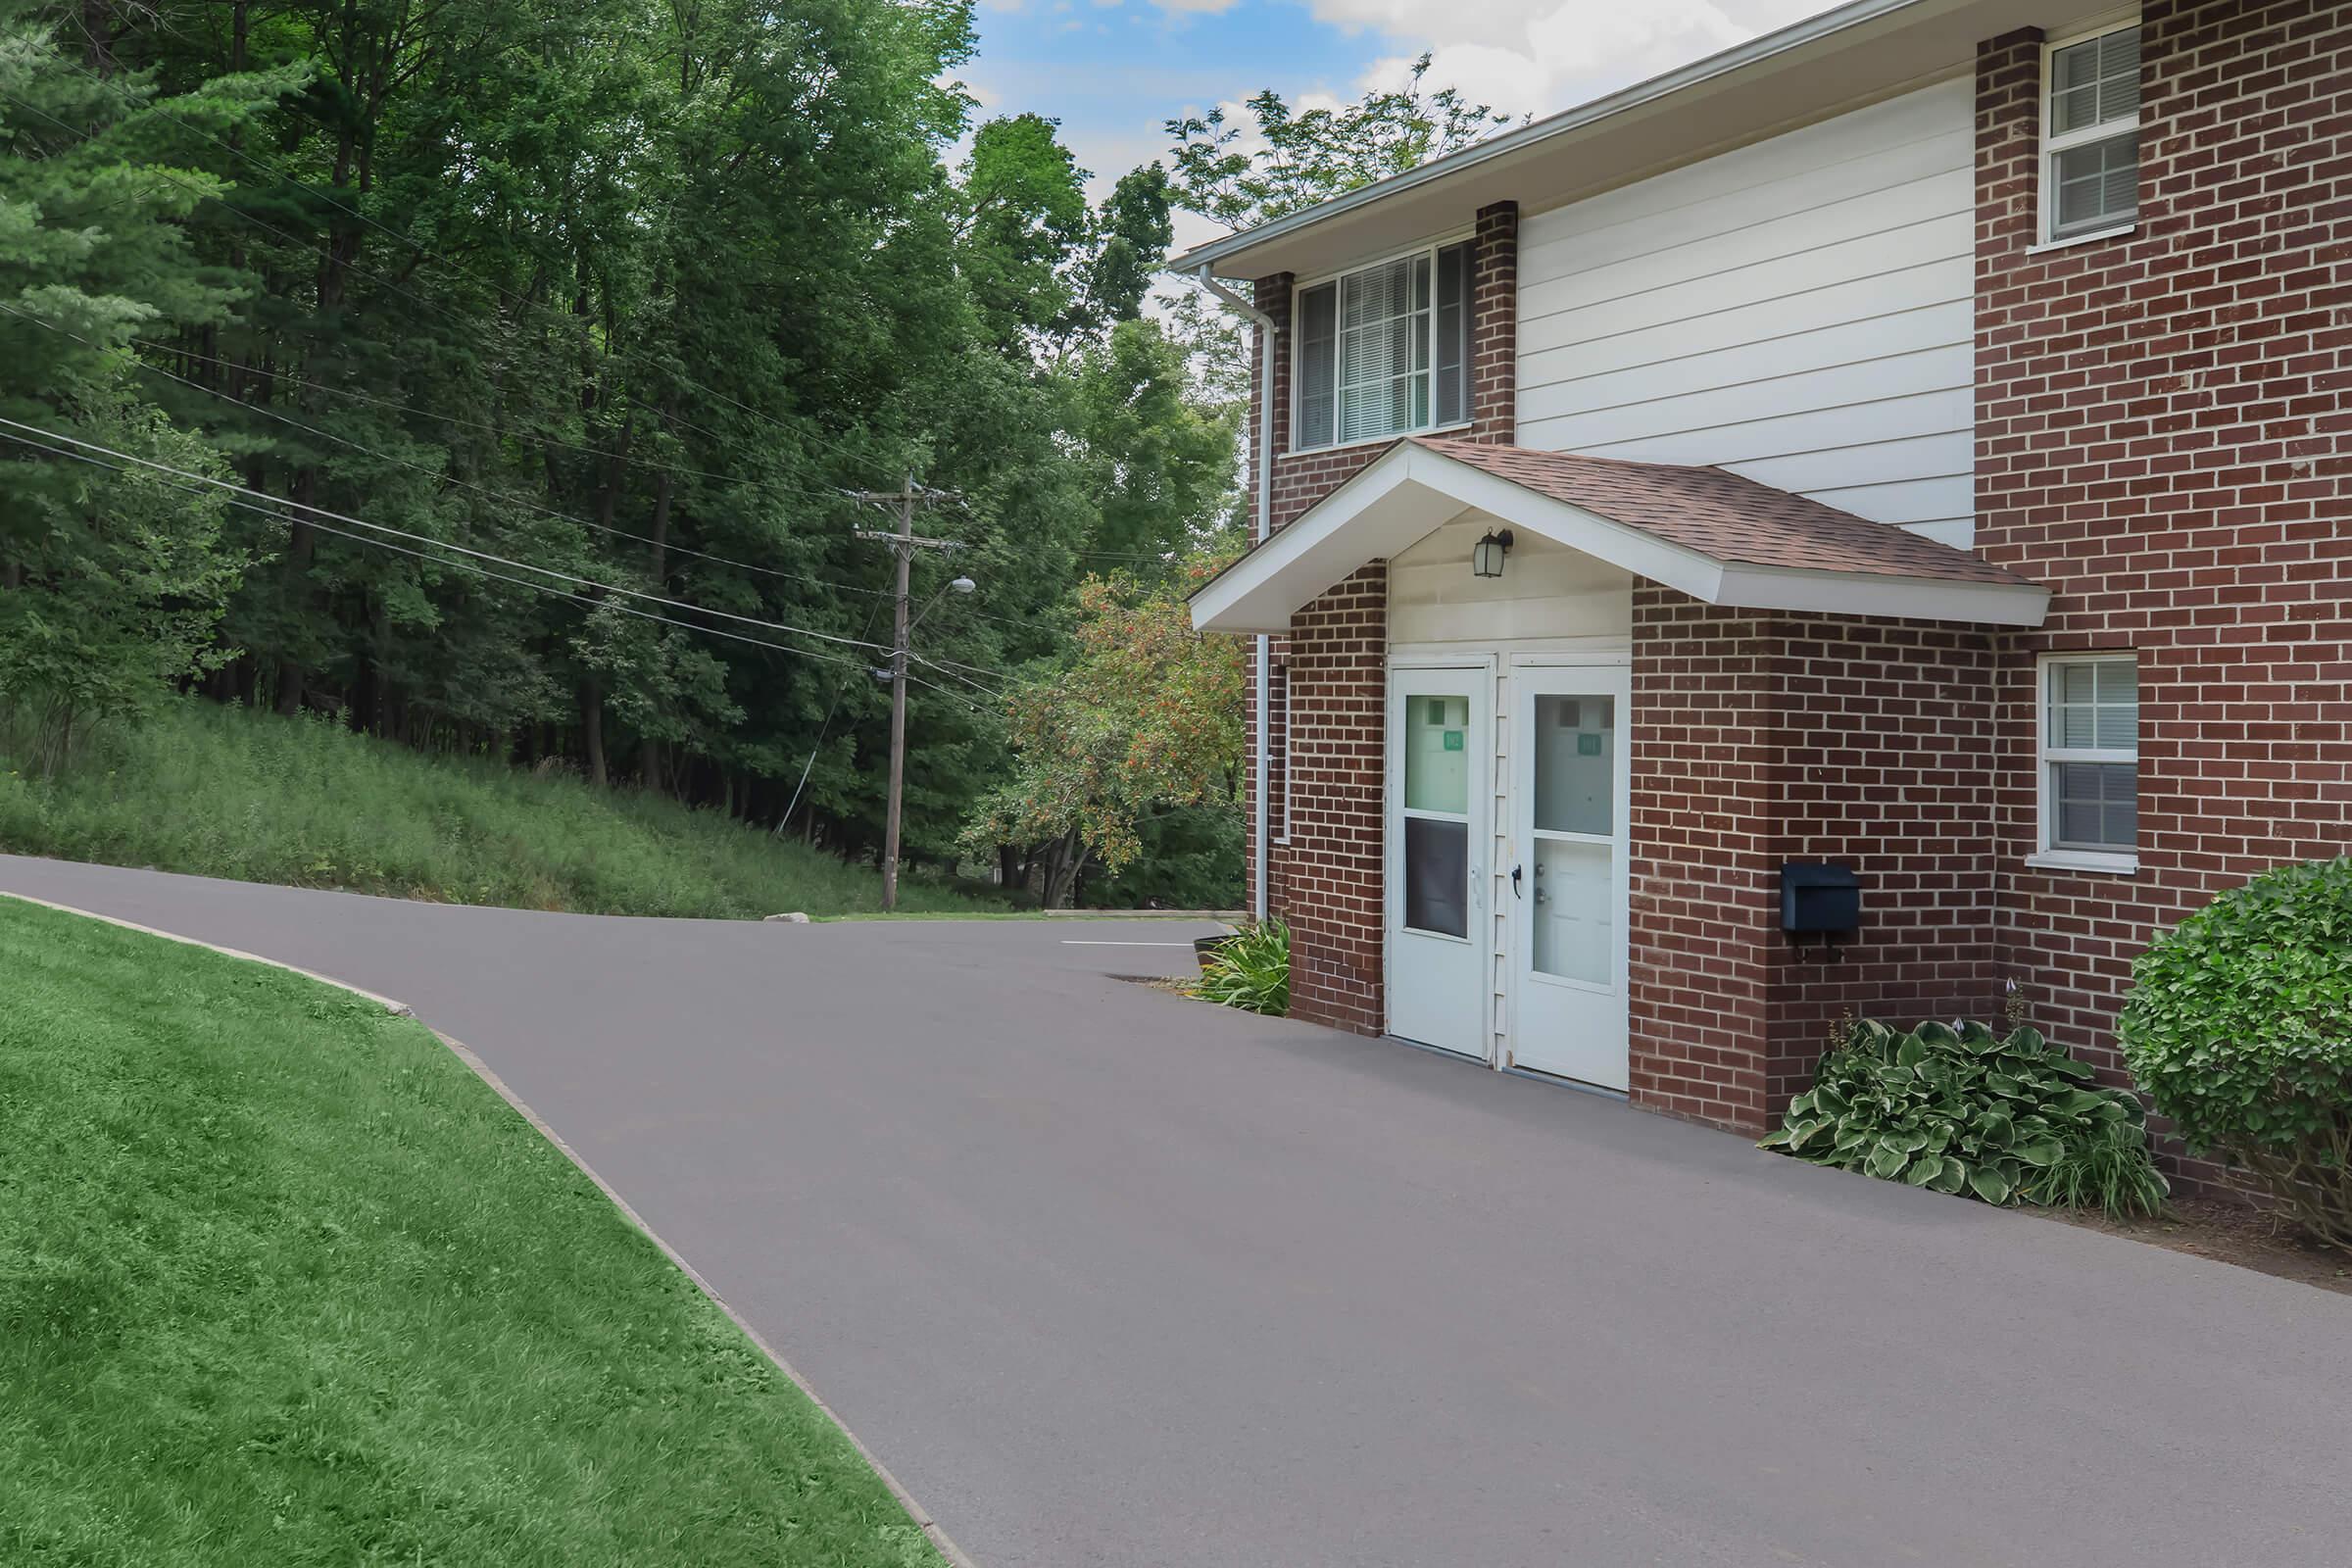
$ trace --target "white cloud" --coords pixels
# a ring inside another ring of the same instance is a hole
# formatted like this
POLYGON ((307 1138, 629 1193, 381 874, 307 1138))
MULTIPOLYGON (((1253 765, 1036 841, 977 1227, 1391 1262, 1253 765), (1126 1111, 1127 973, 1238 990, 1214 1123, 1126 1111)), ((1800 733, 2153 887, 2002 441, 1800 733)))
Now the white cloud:
POLYGON ((1546 115, 1726 48, 1744 39, 1832 7, 1828 0, 1309 0, 1317 19, 1348 28, 1375 30, 1399 50, 1375 62, 1365 74, 1364 86, 1395 85, 1423 50, 1433 56, 1428 84, 1459 87, 1467 97, 1515 115, 1546 115))

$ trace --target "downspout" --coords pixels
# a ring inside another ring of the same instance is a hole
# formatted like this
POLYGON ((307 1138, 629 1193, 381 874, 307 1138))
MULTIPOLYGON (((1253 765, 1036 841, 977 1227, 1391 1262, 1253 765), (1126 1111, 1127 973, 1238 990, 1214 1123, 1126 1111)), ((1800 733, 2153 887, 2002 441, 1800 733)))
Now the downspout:
MULTIPOLYGON (((1204 263, 1195 275, 1204 290, 1233 310, 1249 318, 1258 328, 1257 387, 1261 420, 1255 441, 1258 473, 1254 542, 1262 545, 1270 535, 1270 499, 1273 464, 1275 321, 1270 316, 1211 276, 1211 266, 1204 263)), ((1255 875, 1251 916, 1262 923, 1268 915, 1270 777, 1269 749, 1270 637, 1262 632, 1255 637, 1255 812, 1252 827, 1255 875)))

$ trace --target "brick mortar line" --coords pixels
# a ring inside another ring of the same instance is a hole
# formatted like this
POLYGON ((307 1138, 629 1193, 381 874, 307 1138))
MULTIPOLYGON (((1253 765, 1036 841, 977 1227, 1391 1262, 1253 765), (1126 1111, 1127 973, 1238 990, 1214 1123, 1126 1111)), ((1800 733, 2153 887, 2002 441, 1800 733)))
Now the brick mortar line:
MULTIPOLYGON (((772 1345, 575 1150, 467 1046, 426 1023, 427 1031, 601 1191, 611 1203, 713 1303, 777 1369, 831 1422, 953 1568, 979 1568, 973 1559, 963 1551, 815 1389, 807 1378, 772 1345)), ((348 982, 276 959, 64 904, 0 890, 1 897, 289 972, 350 993, 380 1005, 396 1017, 418 1018, 410 1005, 348 982)))

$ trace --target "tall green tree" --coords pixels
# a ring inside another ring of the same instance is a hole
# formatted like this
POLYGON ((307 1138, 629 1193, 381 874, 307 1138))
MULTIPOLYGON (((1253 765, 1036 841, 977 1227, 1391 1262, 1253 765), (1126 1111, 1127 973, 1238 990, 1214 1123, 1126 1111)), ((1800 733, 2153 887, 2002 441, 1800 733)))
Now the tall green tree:
MULTIPOLYGON (((214 660, 213 631, 242 562, 221 545, 221 493, 139 467, 141 460, 211 478, 223 467, 207 445, 173 429, 142 395, 127 349, 139 336, 221 320, 237 296, 237 279, 205 264, 188 243, 182 220, 219 186, 152 159, 140 133, 141 92, 119 92, 111 80, 111 26, 102 7, 91 7, 79 61, 32 6, 5 0, 0 9, 0 702, 50 766, 64 758, 80 726, 134 710, 214 660)), ((229 122, 247 107, 231 95, 180 105, 188 113, 229 122)))

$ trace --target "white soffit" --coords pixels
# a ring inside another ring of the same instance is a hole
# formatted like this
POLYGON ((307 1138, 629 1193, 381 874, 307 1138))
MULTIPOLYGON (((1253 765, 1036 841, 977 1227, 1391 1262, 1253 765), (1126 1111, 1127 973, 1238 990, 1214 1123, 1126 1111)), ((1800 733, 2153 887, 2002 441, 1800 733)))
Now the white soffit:
POLYGON ((1293 613, 1373 561, 1393 558, 1447 522, 1470 512, 1493 518, 1496 525, 1524 529, 1706 603, 1744 609, 1886 616, 1995 625, 2039 626, 2047 611, 2048 589, 2035 585, 1832 570, 1799 570, 1721 561, 1413 444, 1400 442, 1191 597, 1192 621, 1200 631, 1288 634, 1293 613))
POLYGON ((1303 276, 1326 272, 1461 226, 1483 205, 1514 199, 1527 217, 1895 93, 1972 71, 1978 43, 2031 25, 2052 35, 2116 10, 2116 0, 1857 0, 1621 91, 1500 134, 1427 165, 1259 226, 1196 247, 1168 264, 1169 270, 1248 280, 1287 271, 1303 276))

